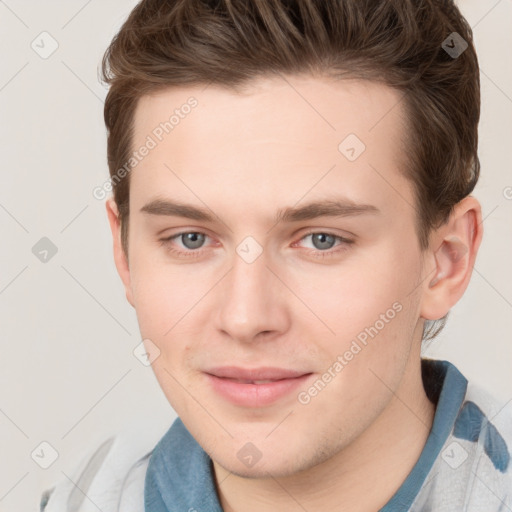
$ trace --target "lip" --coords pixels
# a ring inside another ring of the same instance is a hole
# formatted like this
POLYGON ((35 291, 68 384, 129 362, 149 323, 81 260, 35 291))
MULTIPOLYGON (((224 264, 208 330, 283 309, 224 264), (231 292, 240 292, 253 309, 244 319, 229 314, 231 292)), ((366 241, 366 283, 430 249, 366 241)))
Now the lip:
POLYGON ((246 407, 261 407, 269 405, 289 395, 312 376, 312 372, 307 372, 271 367, 248 369, 230 366, 213 368, 204 372, 210 384, 215 392, 235 405, 246 407), (264 383, 252 383, 243 381, 272 381, 264 383))

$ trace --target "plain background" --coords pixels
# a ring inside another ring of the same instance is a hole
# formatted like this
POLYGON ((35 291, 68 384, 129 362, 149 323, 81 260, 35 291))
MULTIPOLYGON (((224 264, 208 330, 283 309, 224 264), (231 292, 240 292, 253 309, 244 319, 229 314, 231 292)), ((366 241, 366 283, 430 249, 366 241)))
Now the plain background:
MULTIPOLYGON (((98 81, 98 68, 103 52, 136 2, 124 0, 96 0, 36 1, 0 0, 0 43, 2 63, 0 73, 0 153, 1 157, 0 220, 2 246, 0 278, 0 437, 1 441, 0 511, 37 511, 41 491, 70 473, 83 455, 96 447, 107 435, 144 420, 162 435, 175 417, 149 367, 144 366, 132 354, 140 339, 135 313, 127 301, 113 262, 111 236, 103 202, 94 198, 91 191, 108 178, 103 107, 106 90, 98 81), (41 469, 30 456, 43 440, 51 444, 60 456, 48 469, 41 469), (45 60, 30 46, 44 30, 58 43, 58 49, 45 60), (50 238, 58 252, 44 264, 31 251, 42 237, 50 238)), ((512 68, 506 51, 512 47, 512 2, 508 0, 460 0, 459 7, 473 28, 481 69, 482 109, 479 150, 483 172, 475 194, 483 204, 485 235, 469 290, 451 314, 443 334, 426 348, 426 355, 451 360, 470 379, 492 391, 503 404, 512 398, 512 269, 512 190, 511 153, 512 129, 512 68)))

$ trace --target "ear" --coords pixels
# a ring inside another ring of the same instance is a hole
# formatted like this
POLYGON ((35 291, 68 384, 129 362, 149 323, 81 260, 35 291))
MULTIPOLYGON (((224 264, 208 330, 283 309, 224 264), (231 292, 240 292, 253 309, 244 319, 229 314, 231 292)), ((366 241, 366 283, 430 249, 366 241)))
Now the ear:
POLYGON ((132 293, 130 271, 127 258, 121 243, 121 226, 119 218, 119 214, 117 205, 113 198, 109 198, 106 202, 106 207, 108 218, 112 233, 113 239, 113 245, 114 259, 117 270, 125 287, 126 297, 129 303, 134 307, 133 295, 132 293))
POLYGON ((469 283, 477 253, 480 245, 483 234, 482 216, 480 203, 473 196, 468 196, 458 203, 446 223, 432 233, 430 240, 430 246, 425 262, 427 266, 424 270, 429 273, 425 283, 420 315, 423 319, 436 320, 444 317, 463 295, 469 283))

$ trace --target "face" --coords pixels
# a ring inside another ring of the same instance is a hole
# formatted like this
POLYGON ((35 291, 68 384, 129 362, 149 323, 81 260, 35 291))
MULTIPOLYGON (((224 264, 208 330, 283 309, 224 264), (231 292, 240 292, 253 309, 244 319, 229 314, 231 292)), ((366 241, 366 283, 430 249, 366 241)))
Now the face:
POLYGON ((258 80, 239 93, 215 86, 172 89, 142 98, 136 110, 134 149, 147 144, 149 136, 156 143, 130 173, 129 270, 123 275, 128 299, 136 309, 141 334, 150 352, 159 353, 152 365, 161 389, 190 432, 218 464, 230 471, 244 476, 290 475, 318 464, 349 445, 376 421, 390 403, 390 390, 398 389, 410 365, 419 361, 422 257, 415 228, 413 185, 402 176, 404 123, 398 93, 382 85, 363 81, 291 77, 258 80), (172 128, 162 132, 162 125, 177 108, 172 128))

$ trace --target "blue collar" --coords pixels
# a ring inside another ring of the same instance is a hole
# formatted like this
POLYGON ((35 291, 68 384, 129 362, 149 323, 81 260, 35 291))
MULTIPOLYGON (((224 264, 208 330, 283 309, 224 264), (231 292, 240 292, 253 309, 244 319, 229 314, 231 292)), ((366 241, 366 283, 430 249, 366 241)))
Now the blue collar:
MULTIPOLYGON (((145 510, 149 512, 181 512, 191 510, 214 512, 223 512, 216 491, 212 460, 186 429, 180 418, 177 418, 169 429, 155 447, 151 456, 145 478, 144 498, 145 510)), ((432 429, 419 459, 402 485, 380 512, 389 512, 408 509, 421 488, 427 475, 452 429, 466 392, 467 381, 454 365, 446 361, 422 359, 423 378, 427 394, 437 405, 432 429)))
POLYGON ((458 370, 455 366, 447 361, 422 359, 423 380, 426 393, 430 400, 437 403, 432 428, 425 445, 418 460, 406 479, 391 499, 379 512, 395 512, 399 510, 408 510, 419 492, 428 474, 453 428, 458 414, 465 398, 468 381, 458 370))

